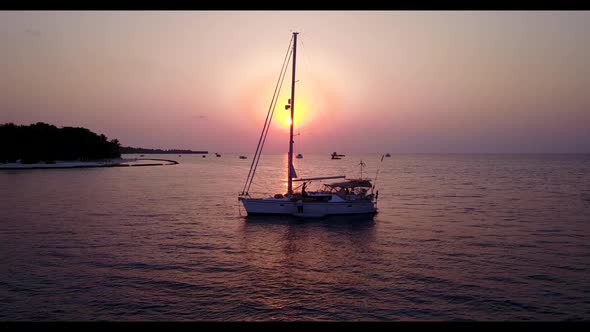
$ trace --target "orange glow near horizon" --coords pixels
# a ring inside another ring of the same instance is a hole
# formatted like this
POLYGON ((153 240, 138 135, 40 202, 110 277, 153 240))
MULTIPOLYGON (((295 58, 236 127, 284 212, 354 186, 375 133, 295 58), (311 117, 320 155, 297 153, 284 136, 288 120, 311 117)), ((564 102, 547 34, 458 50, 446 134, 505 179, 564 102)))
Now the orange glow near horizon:
MULTIPOLYGON (((295 104, 293 124, 295 136, 300 133, 304 137, 297 140, 301 144, 312 136, 319 139, 326 121, 339 120, 334 111, 340 109, 343 92, 327 84, 327 80, 319 78, 302 70, 300 74, 301 79, 296 83, 295 104)), ((234 104, 247 105, 245 109, 234 117, 236 126, 244 127, 261 126, 265 121, 265 117, 268 110, 269 92, 273 91, 276 78, 271 73, 259 77, 245 85, 234 104), (251 121, 242 121, 247 119, 251 121)), ((290 114, 291 110, 284 107, 289 104, 291 96, 290 86, 284 84, 276 101, 269 136, 289 134, 291 123, 290 114)))

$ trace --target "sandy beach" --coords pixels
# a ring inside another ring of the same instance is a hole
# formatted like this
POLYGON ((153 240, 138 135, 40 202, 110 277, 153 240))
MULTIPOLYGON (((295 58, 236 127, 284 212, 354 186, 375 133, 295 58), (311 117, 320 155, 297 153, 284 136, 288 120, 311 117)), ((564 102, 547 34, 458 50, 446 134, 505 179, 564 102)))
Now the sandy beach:
POLYGON ((19 162, 15 163, 0 163, 0 169, 26 169, 49 168, 69 168, 92 167, 108 167, 121 164, 126 162, 135 161, 135 159, 109 159, 111 160, 91 161, 87 162, 77 161, 55 161, 55 163, 49 163, 41 162, 33 164, 23 164, 19 162))

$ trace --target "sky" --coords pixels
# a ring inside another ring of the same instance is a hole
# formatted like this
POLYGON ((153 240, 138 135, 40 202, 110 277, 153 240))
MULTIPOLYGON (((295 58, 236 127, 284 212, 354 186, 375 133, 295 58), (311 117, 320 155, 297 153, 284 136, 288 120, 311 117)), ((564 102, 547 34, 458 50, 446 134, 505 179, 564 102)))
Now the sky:
MULTIPOLYGON (((119 140, 123 146, 170 149, 175 148, 231 153, 254 153, 293 30, 299 32, 295 110, 295 152, 307 153, 527 153, 590 153, 590 11, 235 11, 5 11, 0 13, 0 123, 32 124, 40 121, 61 126, 80 126, 119 140)), ((264 151, 268 153, 285 153, 288 149, 288 113, 284 107, 290 95, 290 70, 281 91, 264 151)))

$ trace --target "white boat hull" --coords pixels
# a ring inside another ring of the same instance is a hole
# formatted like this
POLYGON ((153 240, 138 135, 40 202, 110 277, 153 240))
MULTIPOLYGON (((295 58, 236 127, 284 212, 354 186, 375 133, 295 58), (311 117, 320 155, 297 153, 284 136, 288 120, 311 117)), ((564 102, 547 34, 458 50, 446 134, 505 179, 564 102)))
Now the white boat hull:
POLYGON ((289 215, 307 217, 322 217, 332 215, 370 214, 376 212, 374 202, 368 201, 327 202, 303 202, 303 213, 299 212, 296 202, 285 199, 262 199, 242 198, 241 201, 248 215, 289 215))

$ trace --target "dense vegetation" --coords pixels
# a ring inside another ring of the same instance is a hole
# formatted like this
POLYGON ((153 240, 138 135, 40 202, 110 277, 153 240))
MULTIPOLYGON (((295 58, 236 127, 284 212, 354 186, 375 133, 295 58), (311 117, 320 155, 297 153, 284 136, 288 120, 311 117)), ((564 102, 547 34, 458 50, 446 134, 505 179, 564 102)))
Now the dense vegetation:
POLYGON ((86 161, 120 157, 120 145, 117 139, 108 140, 105 135, 98 135, 85 128, 75 127, 58 127, 40 122, 29 126, 10 123, 0 125, 0 162, 16 162, 19 158, 22 163, 53 162, 57 160, 75 160, 86 161))
POLYGON ((141 154, 139 153, 146 154, 208 154, 208 151, 194 151, 190 150, 170 149, 169 150, 155 149, 137 148, 131 147, 121 147, 119 151, 123 154, 141 154))

